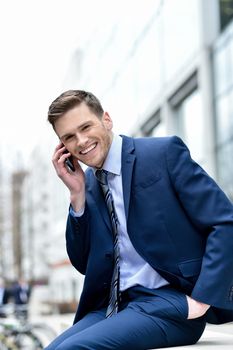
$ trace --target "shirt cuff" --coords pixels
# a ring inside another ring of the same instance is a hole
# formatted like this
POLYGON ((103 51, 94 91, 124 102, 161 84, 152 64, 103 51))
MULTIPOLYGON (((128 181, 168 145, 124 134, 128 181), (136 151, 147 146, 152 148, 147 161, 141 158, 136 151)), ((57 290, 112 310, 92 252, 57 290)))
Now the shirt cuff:
POLYGON ((71 216, 76 217, 81 217, 84 213, 85 208, 84 207, 82 208, 77 212, 74 211, 71 205, 70 206, 69 212, 71 216))

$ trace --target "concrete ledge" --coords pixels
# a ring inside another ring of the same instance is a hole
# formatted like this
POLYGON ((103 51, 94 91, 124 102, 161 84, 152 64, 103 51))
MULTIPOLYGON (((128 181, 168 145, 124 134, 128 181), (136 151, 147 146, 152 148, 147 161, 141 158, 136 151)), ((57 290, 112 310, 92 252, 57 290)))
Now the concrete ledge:
POLYGON ((207 326, 201 338, 198 343, 194 345, 185 346, 171 347, 165 349, 174 349, 172 350, 184 349, 188 350, 190 347, 190 349, 209 350, 228 350, 233 349, 233 323, 227 323, 229 324, 219 325, 207 325, 207 326))
MULTIPOLYGON (((200 350, 233 350, 233 322, 221 325, 212 325, 208 324, 201 338, 198 343, 194 345, 173 347, 165 348, 166 349, 170 349, 177 350, 181 349, 200 350)), ((71 326, 74 316, 73 314, 69 314, 65 315, 56 315, 33 317, 31 321, 38 322, 43 322, 49 325, 56 331, 58 335, 66 329, 71 326)), ((48 343, 44 344, 48 346, 48 343)))

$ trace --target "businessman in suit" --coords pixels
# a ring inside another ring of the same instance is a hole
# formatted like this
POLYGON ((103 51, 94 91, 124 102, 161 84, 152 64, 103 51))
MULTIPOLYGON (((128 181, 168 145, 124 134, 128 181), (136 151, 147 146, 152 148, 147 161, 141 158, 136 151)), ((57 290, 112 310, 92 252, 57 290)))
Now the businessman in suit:
POLYGON ((53 157, 53 164, 58 175, 70 191, 70 205, 66 231, 67 251, 71 262, 78 271, 85 275, 84 285, 73 326, 58 337, 46 348, 47 350, 116 349, 128 350, 147 349, 192 344, 198 341, 204 331, 206 322, 219 323, 233 321, 233 206, 227 197, 210 176, 196 163, 192 160, 188 149, 179 137, 149 138, 133 138, 116 135, 112 132, 113 123, 110 116, 102 107, 98 99, 91 93, 80 90, 70 90, 60 95, 49 107, 48 118, 61 142, 56 148, 53 157), (66 160, 72 156, 74 170, 66 165, 66 160), (88 169, 84 173, 78 161, 87 165, 88 169))
POLYGON ((11 295, 9 288, 6 287, 4 279, 3 280, 0 276, 0 318, 2 318, 6 317, 5 309, 5 305, 9 302, 11 295))
POLYGON ((31 292, 31 288, 28 283, 24 280, 23 279, 19 279, 13 286, 12 290, 13 298, 14 298, 15 310, 16 317, 21 318, 27 319, 28 317, 28 306, 30 298, 31 292))

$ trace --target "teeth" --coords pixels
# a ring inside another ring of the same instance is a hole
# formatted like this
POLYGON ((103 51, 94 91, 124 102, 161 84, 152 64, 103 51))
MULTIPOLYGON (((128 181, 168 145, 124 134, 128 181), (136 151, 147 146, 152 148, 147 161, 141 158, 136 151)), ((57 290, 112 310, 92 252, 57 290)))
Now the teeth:
POLYGON ((82 151, 79 152, 84 155, 85 154, 86 154, 96 147, 96 144, 90 146, 89 147, 82 151))

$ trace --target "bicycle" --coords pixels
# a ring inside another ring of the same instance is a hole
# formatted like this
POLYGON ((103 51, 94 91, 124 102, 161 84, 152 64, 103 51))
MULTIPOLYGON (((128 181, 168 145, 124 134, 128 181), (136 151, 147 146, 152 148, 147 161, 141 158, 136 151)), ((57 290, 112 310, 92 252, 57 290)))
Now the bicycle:
POLYGON ((52 329, 46 325, 39 323, 34 324, 27 321, 27 306, 25 305, 15 307, 12 305, 7 305, 0 309, 7 317, 0 321, 0 326, 2 330, 0 340, 1 345, 0 350, 4 349, 11 350, 40 350, 44 349, 43 339, 43 335, 46 335, 49 340, 51 340, 56 337, 56 334, 53 329, 52 329), (10 314, 14 316, 14 318, 9 318, 10 314))
POLYGON ((0 325, 0 350, 18 350, 18 349, 15 344, 11 342, 4 333, 4 326, 3 328, 1 324, 0 325))

